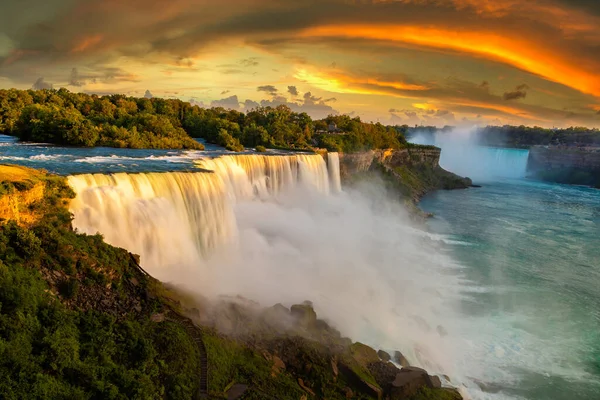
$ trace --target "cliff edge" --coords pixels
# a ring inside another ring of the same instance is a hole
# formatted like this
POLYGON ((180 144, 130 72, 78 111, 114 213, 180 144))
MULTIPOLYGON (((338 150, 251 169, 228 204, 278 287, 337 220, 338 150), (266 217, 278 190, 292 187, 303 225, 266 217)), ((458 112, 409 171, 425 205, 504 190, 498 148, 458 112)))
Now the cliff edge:
POLYGON ((528 174, 532 177, 546 181, 569 184, 585 185, 600 188, 600 147, 551 146, 534 146, 530 149, 528 163, 528 174))
POLYGON ((340 173, 343 181, 351 182, 373 173, 381 173, 386 180, 397 188, 405 198, 415 204, 426 194, 435 190, 443 190, 464 189, 472 186, 472 181, 468 178, 464 178, 443 169, 439 164, 441 149, 433 146, 426 146, 412 145, 406 148, 395 150, 374 150, 357 153, 340 154, 340 173))

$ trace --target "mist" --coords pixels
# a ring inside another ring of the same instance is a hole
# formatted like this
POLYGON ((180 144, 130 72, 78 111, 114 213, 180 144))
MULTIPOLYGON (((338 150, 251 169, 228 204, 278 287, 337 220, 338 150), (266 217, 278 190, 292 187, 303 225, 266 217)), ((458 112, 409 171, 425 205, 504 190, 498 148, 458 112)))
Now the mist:
POLYGON ((442 149, 440 163, 441 167, 459 175, 469 177, 476 183, 483 183, 501 179, 521 179, 526 177, 527 163, 529 153, 528 150, 509 149, 483 146, 479 145, 478 132, 476 128, 454 128, 449 131, 438 131, 434 132, 417 130, 410 139, 411 143, 436 146, 442 149))
POLYGON ((259 163, 261 156, 223 157, 204 163, 203 168, 211 164, 218 173, 119 174, 69 177, 78 196, 71 206, 75 216, 74 227, 85 233, 101 232, 107 242, 140 254, 142 266, 153 276, 216 303, 224 296, 239 296, 267 307, 280 303, 286 306, 311 300, 318 315, 347 337, 390 352, 400 350, 413 365, 424 367, 431 373, 450 376, 454 385, 474 387, 470 378, 475 375, 484 381, 483 367, 474 368, 470 357, 472 344, 465 332, 473 331, 461 316, 460 305, 470 284, 462 279, 462 267, 453 261, 444 249, 445 237, 431 234, 413 223, 397 196, 386 192, 376 179, 339 192, 324 184, 333 171, 325 169, 322 157, 316 156, 297 156, 296 161, 284 158, 276 163, 269 157, 269 165, 259 163), (255 188, 239 192, 235 187, 255 188), (277 184, 267 182, 277 176, 277 184))

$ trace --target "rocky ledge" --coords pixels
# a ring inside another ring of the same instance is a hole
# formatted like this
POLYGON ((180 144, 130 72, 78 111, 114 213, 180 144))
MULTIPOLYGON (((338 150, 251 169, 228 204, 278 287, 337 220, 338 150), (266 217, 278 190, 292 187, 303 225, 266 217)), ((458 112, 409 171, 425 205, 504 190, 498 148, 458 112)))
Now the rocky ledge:
POLYGON ((439 162, 442 149, 432 146, 424 146, 412 145, 406 148, 395 150, 374 150, 358 153, 340 154, 340 173, 343 181, 352 182, 365 176, 369 176, 374 173, 379 173, 415 205, 427 193, 437 190, 465 189, 472 186, 472 181, 468 178, 461 177, 440 167, 439 162))

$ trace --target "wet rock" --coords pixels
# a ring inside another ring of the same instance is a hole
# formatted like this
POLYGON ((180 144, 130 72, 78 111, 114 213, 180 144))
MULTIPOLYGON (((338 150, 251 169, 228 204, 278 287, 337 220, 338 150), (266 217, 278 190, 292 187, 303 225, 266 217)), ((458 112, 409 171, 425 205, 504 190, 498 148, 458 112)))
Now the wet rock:
POLYGON ((394 360, 396 363, 404 368, 406 367, 410 367, 410 364, 404 355, 399 351, 395 351, 394 356, 394 360))
POLYGON ((435 376, 429 375, 429 381, 428 383, 431 388, 441 388, 442 386, 442 384, 440 378, 437 376, 435 376))
POLYGON ((366 367, 370 364, 380 361, 379 357, 376 351, 372 348, 360 342, 355 342, 351 347, 351 352, 353 357, 361 366, 366 367))
POLYGON ((390 395, 391 399, 405 399, 413 396, 423 387, 428 386, 429 377, 426 371, 422 369, 414 367, 409 367, 405 368, 402 368, 393 381, 391 386, 390 395))
POLYGON ((391 358, 390 354, 382 350, 379 350, 377 353, 380 359, 387 362, 391 360, 391 358))

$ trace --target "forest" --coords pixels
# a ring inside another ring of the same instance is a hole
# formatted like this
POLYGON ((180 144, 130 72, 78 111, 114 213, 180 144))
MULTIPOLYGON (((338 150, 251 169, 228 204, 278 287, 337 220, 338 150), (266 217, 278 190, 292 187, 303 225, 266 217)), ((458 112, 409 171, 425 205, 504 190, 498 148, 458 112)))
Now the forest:
POLYGON ((351 152, 379 148, 400 148, 406 143, 402 130, 394 127, 362 122, 360 118, 343 115, 330 116, 323 120, 313 121, 307 113, 296 113, 286 106, 256 108, 245 113, 220 107, 207 109, 178 99, 138 98, 118 94, 102 96, 71 92, 63 88, 38 90, 0 90, 0 133, 15 136, 24 141, 44 142, 62 145, 92 147, 96 146, 138 148, 202 149, 203 145, 193 138, 199 138, 222 146, 232 151, 241 151, 246 147, 256 147, 307 150, 317 147, 335 151, 351 152), (340 134, 330 134, 327 130, 330 123, 335 123, 340 134))

